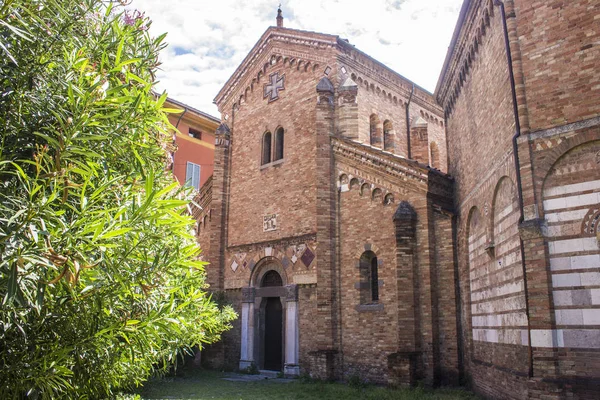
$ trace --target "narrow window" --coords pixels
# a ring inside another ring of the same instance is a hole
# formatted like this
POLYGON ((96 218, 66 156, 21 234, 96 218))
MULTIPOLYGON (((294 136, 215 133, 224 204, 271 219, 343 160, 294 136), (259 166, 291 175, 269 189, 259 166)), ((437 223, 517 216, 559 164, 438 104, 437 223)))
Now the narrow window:
POLYGON ((201 171, 200 165, 191 162, 187 162, 186 169, 186 178, 185 185, 194 187, 195 189, 199 189, 200 179, 200 169, 201 171))
POLYGON ((381 123, 377 114, 372 114, 369 121, 370 125, 370 144, 377 147, 382 148, 383 144, 383 128, 381 123))
POLYGON ((283 159, 284 153, 284 130, 283 128, 279 128, 276 132, 275 141, 275 154, 274 161, 278 160, 283 159))
POLYGON ((363 304, 377 303, 379 300, 379 291, 378 268, 378 260, 374 252, 370 251, 366 251, 361 256, 359 266, 360 264, 360 303, 363 304))
POLYGON ((391 121, 387 120, 385 120, 383 126, 383 130, 384 150, 385 150, 393 152, 395 147, 393 129, 393 125, 391 121))
POLYGON ((377 135, 377 125, 379 121, 377 115, 373 113, 370 117, 370 143, 371 145, 375 144, 377 135))
POLYGON ((271 134, 270 132, 266 132, 263 136, 262 149, 262 159, 261 164, 263 165, 267 164, 271 162, 271 134))
POLYGON ((371 274, 370 278, 371 290, 371 300, 376 303, 379 299, 378 286, 379 288, 378 279, 378 264, 377 257, 373 257, 371 260, 371 274))

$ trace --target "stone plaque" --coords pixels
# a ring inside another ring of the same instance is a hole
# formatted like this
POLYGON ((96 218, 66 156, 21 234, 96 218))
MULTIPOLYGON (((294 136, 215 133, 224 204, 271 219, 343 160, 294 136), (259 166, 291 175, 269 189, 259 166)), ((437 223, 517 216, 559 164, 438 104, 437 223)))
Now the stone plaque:
POLYGON ((276 214, 272 214, 268 215, 263 216, 263 230, 264 232, 273 231, 277 230, 277 219, 278 215, 276 214))

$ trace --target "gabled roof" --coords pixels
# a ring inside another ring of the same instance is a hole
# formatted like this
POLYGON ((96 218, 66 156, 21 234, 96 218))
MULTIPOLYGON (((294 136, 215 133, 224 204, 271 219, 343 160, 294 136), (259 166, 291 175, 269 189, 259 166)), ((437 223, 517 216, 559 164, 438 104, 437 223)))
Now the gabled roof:
POLYGON ((231 76, 223 86, 214 99, 214 103, 219 104, 225 99, 230 92, 234 91, 236 86, 240 82, 245 71, 252 66, 258 60, 260 55, 267 45, 272 36, 277 35, 296 37, 303 37, 308 41, 325 43, 334 46, 337 44, 338 38, 337 36, 315 32, 286 28, 282 28, 271 26, 264 33, 256 43, 231 76))
POLYGON ((427 101, 437 106, 432 94, 428 91, 357 48, 347 40, 335 35, 321 33, 317 32, 271 26, 266 30, 221 89, 213 100, 217 104, 221 104, 227 96, 236 91, 238 84, 242 83, 244 73, 255 65, 273 37, 277 36, 287 39, 295 39, 295 43, 319 43, 337 47, 352 52, 384 69, 398 79, 412 86, 426 97, 431 99, 427 101))

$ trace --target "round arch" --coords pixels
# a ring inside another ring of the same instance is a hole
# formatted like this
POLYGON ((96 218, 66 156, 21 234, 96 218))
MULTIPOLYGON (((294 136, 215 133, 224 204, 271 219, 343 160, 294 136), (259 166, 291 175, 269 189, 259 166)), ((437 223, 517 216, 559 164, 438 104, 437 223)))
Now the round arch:
POLYGON ((281 262, 278 258, 271 256, 267 256, 259 260, 251 274, 249 282, 249 287, 259 288, 264 277, 266 273, 273 270, 279 274, 282 280, 282 286, 286 286, 288 283, 288 278, 284 268, 281 262))

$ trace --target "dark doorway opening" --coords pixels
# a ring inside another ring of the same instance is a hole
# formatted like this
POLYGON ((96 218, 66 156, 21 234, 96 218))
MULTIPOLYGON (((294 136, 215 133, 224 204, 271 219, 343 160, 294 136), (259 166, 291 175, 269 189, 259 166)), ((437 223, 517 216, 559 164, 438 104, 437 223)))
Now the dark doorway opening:
POLYGON ((264 343, 264 369, 269 370, 278 371, 282 371, 282 338, 283 334, 282 325, 283 320, 282 315, 282 305, 280 299, 277 297, 268 297, 265 308, 265 320, 264 343))

